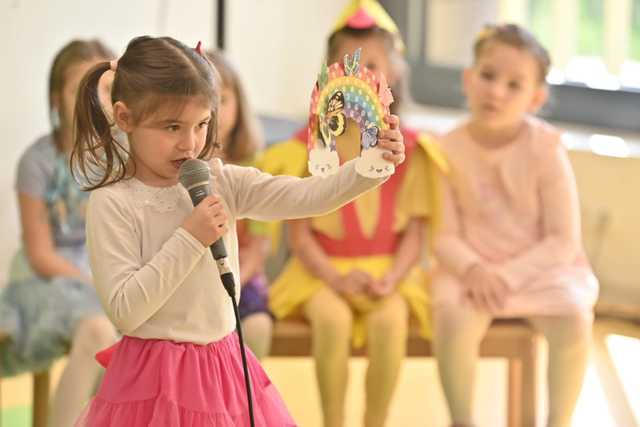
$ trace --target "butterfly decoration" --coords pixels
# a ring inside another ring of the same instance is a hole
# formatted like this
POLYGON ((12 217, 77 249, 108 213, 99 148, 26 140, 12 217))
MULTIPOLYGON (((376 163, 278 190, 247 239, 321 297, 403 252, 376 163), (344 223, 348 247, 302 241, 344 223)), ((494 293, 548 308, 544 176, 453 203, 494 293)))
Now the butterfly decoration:
POLYGON ((354 76, 358 74, 361 51, 361 48, 357 48, 351 59, 349 58, 349 54, 345 54, 343 63, 344 67, 345 75, 350 76, 354 76))
POLYGON ((307 139, 307 146, 309 154, 308 165, 311 175, 325 177, 336 173, 340 167, 340 160, 337 147, 338 139, 341 135, 345 140, 339 142, 348 144, 352 142, 360 145, 360 154, 355 163, 355 169, 358 174, 371 178, 381 178, 393 174, 394 166, 383 157, 384 150, 380 149, 378 138, 381 130, 389 128, 384 119, 390 113, 389 106, 394 100, 384 75, 375 72, 360 64, 361 58, 361 49, 356 49, 353 53, 345 55, 343 60, 329 65, 325 64, 321 66, 311 98, 307 139), (357 125, 359 130, 347 139, 346 126, 357 125), (359 136, 359 142, 354 141, 359 136))
POLYGON ((332 139, 343 134, 346 127, 346 118, 344 112, 344 94, 340 91, 336 91, 331 97, 328 102, 327 111, 323 121, 320 124, 320 130, 324 141, 327 146, 332 146, 332 139))
POLYGON ((366 150, 377 146, 378 142, 378 127, 372 124, 371 124, 362 131, 361 136, 361 149, 366 150))

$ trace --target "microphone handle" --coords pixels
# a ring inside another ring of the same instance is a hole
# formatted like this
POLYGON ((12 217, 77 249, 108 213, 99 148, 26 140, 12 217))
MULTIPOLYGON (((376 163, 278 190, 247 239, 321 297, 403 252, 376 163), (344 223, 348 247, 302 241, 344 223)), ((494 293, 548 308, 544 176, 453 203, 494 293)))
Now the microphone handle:
MULTIPOLYGON (((235 284, 233 274, 227 260, 228 255, 222 238, 220 238, 210 246, 211 253, 217 265, 221 280, 225 289, 231 298, 235 298, 235 284)), ((211 188, 208 183, 190 188, 188 192, 194 206, 196 206, 206 197, 211 194, 211 188)))
POLYGON ((224 258, 226 259, 228 255, 222 238, 219 238, 218 240, 213 243, 210 247, 210 249, 214 259, 217 261, 219 259, 224 258))
MULTIPOLYGON (((205 198, 211 194, 211 188, 209 184, 203 184, 194 187, 189 190, 189 194, 193 205, 196 206, 205 198)), ((210 246, 212 254, 215 260, 222 258, 226 258, 227 254, 222 237, 210 246)))
POLYGON ((222 239, 220 239, 210 246, 211 253, 217 265, 218 271, 220 275, 221 280, 224 287, 230 297, 235 298, 235 283, 234 279, 233 274, 227 260, 227 256, 225 248, 222 239), (224 254, 224 256, 220 256, 219 250, 217 250, 216 246, 221 247, 224 254))

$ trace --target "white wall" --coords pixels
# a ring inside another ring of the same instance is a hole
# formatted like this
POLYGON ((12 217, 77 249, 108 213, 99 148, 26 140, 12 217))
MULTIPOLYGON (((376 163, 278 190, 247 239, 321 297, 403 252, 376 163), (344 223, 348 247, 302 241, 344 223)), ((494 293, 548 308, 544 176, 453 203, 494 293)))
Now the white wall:
POLYGON ((349 4, 347 0, 242 0, 231 2, 227 19, 227 51, 238 67, 246 83, 248 93, 252 103, 258 112, 263 113, 284 115, 293 118, 306 118, 309 107, 309 98, 325 53, 326 38, 345 5, 349 4))

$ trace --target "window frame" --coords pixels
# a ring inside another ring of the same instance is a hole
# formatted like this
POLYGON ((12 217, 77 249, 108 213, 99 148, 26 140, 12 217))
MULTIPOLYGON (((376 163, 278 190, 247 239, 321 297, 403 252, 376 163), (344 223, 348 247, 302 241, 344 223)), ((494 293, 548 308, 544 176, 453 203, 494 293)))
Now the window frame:
MULTIPOLYGON (((458 108, 465 108, 465 101, 462 91, 461 80, 462 68, 438 65, 428 62, 426 54, 427 33, 424 20, 416 19, 411 20, 409 16, 410 10, 417 17, 426 17, 430 0, 381 0, 382 4, 397 24, 407 47, 407 52, 414 53, 407 58, 410 69, 410 88, 413 99, 418 103, 441 107, 458 108)), ((633 88, 623 88, 616 90, 609 90, 592 88, 580 83, 568 82, 560 84, 550 84, 550 98, 539 115, 550 120, 635 132, 640 132, 640 91, 633 88)))

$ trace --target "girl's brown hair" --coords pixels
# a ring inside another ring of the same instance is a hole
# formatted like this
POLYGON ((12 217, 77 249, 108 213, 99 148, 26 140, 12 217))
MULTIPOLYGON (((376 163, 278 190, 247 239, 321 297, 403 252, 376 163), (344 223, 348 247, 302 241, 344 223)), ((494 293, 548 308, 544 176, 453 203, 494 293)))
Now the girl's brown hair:
POLYGON ((343 60, 337 57, 341 44, 345 38, 351 38, 362 39, 372 37, 379 37, 383 39, 385 46, 386 52, 389 56, 390 62, 398 78, 391 88, 393 94, 394 100, 390 107, 391 114, 398 114, 405 103, 410 103, 409 84, 409 68, 403 54, 398 48, 397 36, 377 26, 364 29, 359 29, 348 27, 344 27, 330 35, 327 45, 327 60, 329 64, 335 62, 343 60))
POLYGON ((497 25, 486 25, 476 38, 473 48, 474 62, 478 60, 487 46, 493 42, 499 42, 527 52, 532 55, 538 65, 539 77, 539 82, 544 83, 551 64, 550 56, 547 50, 535 37, 532 33, 516 24, 499 24, 497 25))
MULTIPOLYGON (((216 147, 216 125, 219 91, 219 77, 210 62, 197 51, 170 37, 155 38, 142 35, 130 41, 123 56, 118 59, 111 92, 111 103, 122 101, 132 111, 134 122, 138 123, 168 103, 175 103, 178 108, 194 96, 204 97, 211 107, 211 115, 204 147, 198 158, 209 159, 216 147)), ((110 69, 110 62, 101 62, 91 69, 81 83, 76 104, 75 125, 75 143, 71 158, 71 170, 77 180, 80 173, 85 190, 91 190, 109 185, 135 175, 134 164, 128 169, 127 164, 131 154, 129 148, 113 137, 110 123, 102 108, 98 93, 98 83, 103 73, 110 69)))
MULTIPOLYGON (((48 94, 49 108, 50 114, 53 110, 54 106, 54 98, 61 95, 65 85, 68 71, 71 67, 79 63, 97 60, 107 60, 112 58, 116 55, 100 41, 96 39, 90 40, 73 40, 60 49, 54 58, 49 74, 48 94)), ((55 143, 58 149, 62 150, 62 141, 60 141, 60 130, 57 126, 57 123, 51 123, 55 143)), ((60 117, 66 122, 72 122, 73 117, 60 117)), ((63 114, 63 111, 58 111, 59 114, 63 114)))
POLYGON ((240 79, 239 74, 222 52, 216 51, 207 51, 206 54, 209 60, 213 63, 221 78, 222 85, 231 89, 234 93, 238 103, 238 112, 236 122, 232 130, 226 145, 223 148, 225 160, 232 163, 240 163, 252 160, 258 150, 264 148, 264 141, 262 132, 257 120, 250 107, 246 93, 240 79))

